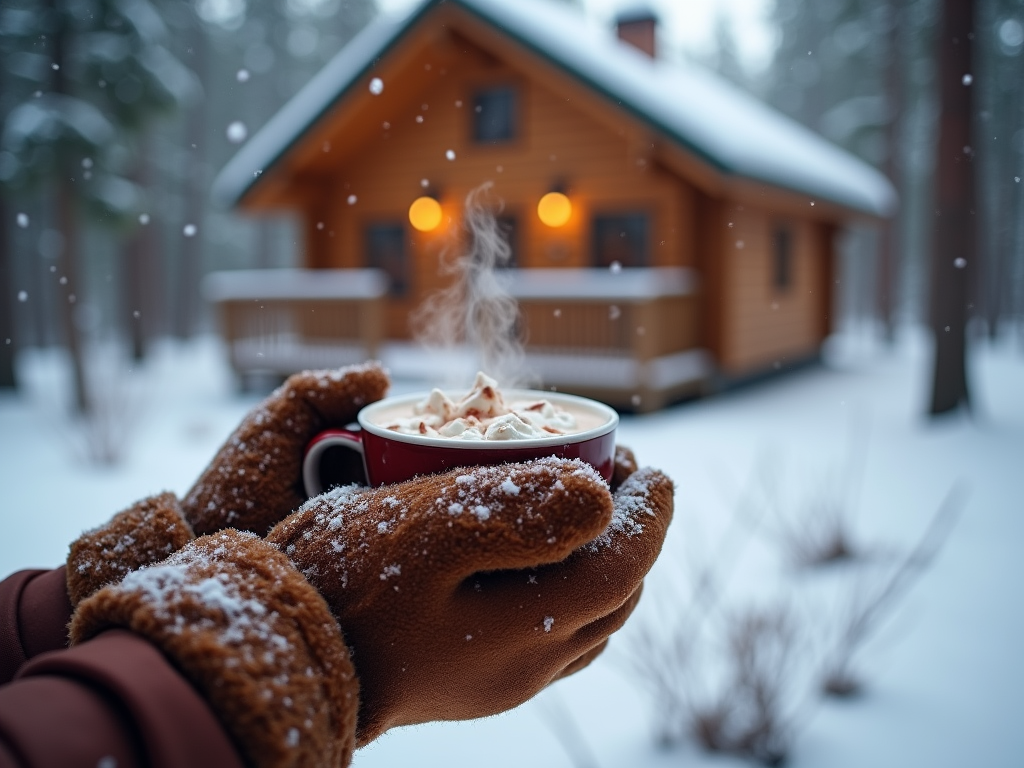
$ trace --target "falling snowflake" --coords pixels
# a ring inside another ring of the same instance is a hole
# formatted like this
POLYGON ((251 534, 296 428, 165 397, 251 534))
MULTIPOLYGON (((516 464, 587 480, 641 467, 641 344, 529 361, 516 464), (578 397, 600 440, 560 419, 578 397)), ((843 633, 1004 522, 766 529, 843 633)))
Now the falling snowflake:
POLYGON ((964 74, 962 78, 962 84, 965 86, 970 86, 973 81, 973 76, 970 74, 964 74))
POLYGON ((193 237, 197 232, 197 228, 194 224, 188 223, 183 228, 183 233, 185 237, 193 237))
POLYGON ((93 166, 93 160, 87 157, 82 159, 81 164, 84 169, 91 169, 93 166))
POLYGON ((139 223, 145 226, 150 222, 150 217, 148 213, 141 213, 138 218, 139 223))
POLYGON ((18 213, 16 218, 17 224, 20 228, 28 228, 30 221, 28 214, 21 212, 23 213, 18 213))
POLYGON ((234 121, 227 126, 226 133, 228 140, 232 143, 241 143, 247 138, 247 127, 240 121, 234 121))
POLYGON ((544 632, 549 633, 554 623, 554 617, 548 616, 543 619, 544 632))
POLYGON ((23 290, 18 292, 17 299, 21 302, 26 302, 28 298, 28 293, 23 290))
POLYGON ((612 261, 609 267, 610 271, 614 274, 618 274, 622 271, 622 266, 619 261, 615 260, 616 261, 612 261))
POLYGON ((370 80, 369 86, 369 90, 371 94, 375 95, 379 95, 383 92, 384 88, 384 84, 381 78, 375 77, 370 80))
POLYGON ((348 195, 347 200, 348 205, 353 205, 357 202, 358 198, 355 194, 352 194, 348 195))
POLYGON ((963 257, 959 257, 954 260, 954 266, 958 269, 962 269, 966 266, 967 262, 963 257))
POLYGON ((425 189, 429 187, 429 180, 425 178, 424 178, 420 180, 420 186, 425 189))
POLYGON ((456 157, 456 153, 452 150, 450 149, 445 152, 445 157, 450 161, 454 161, 456 157))
POLYGON ((238 70, 236 74, 236 80, 241 83, 247 82, 250 78, 250 74, 248 70, 243 68, 238 70))
POLYGON ((611 305, 609 308, 609 319, 614 320, 618 319, 621 315, 621 309, 616 305, 611 305))

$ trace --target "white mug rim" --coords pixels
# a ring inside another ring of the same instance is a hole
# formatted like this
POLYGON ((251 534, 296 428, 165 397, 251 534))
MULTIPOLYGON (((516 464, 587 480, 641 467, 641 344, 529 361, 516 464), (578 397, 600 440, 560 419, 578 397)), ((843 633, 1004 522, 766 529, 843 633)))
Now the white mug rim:
MULTIPOLYGON (((382 438, 415 445, 463 450, 488 450, 507 451, 511 449, 566 445, 584 442, 609 434, 617 428, 619 421, 619 414, 608 405, 596 400, 566 393, 524 389, 501 390, 506 402, 519 399, 546 399, 554 405, 571 404, 581 409, 595 412, 607 418, 603 423, 588 430, 540 438, 505 440, 471 440, 406 434, 385 428, 369 421, 367 415, 386 408, 419 402, 429 396, 430 391, 413 393, 386 398, 366 406, 358 413, 357 420, 362 430, 382 438)), ((471 390, 445 391, 449 397, 457 400, 471 390)))

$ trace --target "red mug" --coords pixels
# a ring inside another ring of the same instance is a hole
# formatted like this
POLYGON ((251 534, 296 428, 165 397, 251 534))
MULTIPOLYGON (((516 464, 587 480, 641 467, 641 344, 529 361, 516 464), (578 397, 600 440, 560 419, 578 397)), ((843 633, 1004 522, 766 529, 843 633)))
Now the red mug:
POLYGON ((373 418, 385 411, 411 416, 413 406, 428 396, 423 393, 385 399, 364 407, 357 416, 359 429, 329 429, 318 434, 307 446, 303 464, 303 482, 308 496, 315 496, 336 485, 354 481, 376 486, 406 481, 416 476, 441 472, 457 467, 488 465, 524 461, 551 456, 580 459, 591 465, 608 481, 612 477, 618 415, 612 408, 600 402, 567 394, 528 390, 510 390, 504 393, 506 401, 546 399, 557 407, 566 409, 595 424, 577 432, 540 438, 509 440, 470 440, 404 434, 381 426, 373 418))

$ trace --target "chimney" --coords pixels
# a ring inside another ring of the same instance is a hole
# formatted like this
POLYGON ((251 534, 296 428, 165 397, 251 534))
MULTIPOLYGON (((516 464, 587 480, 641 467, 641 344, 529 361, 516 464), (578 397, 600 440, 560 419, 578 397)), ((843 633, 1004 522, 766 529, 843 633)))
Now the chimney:
POLYGON ((616 18, 616 28, 618 38, 647 54, 652 59, 656 58, 656 33, 658 21, 656 14, 649 6, 639 5, 632 8, 620 11, 616 18))

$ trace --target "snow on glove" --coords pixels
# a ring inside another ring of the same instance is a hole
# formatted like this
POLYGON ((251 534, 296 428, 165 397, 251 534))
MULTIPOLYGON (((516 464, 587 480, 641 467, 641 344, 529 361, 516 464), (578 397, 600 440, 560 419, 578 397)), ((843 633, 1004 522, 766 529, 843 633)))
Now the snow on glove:
POLYGON ((192 541, 163 562, 131 572, 118 584, 110 585, 80 603, 71 623, 72 644, 81 643, 110 628, 123 627, 145 638, 162 651, 205 698, 248 765, 258 768, 342 768, 349 764, 354 746, 359 685, 342 634, 323 599, 281 552, 253 534, 227 530, 192 541))
POLYGON ((117 582, 129 571, 161 560, 198 534, 210 533, 228 527, 265 534, 270 527, 296 509, 305 499, 301 473, 303 455, 309 440, 323 429, 352 422, 362 406, 382 398, 390 385, 387 374, 377 363, 371 363, 332 370, 303 372, 294 375, 248 414, 209 465, 181 504, 171 492, 142 500, 114 516, 110 521, 84 534, 71 545, 66 572, 68 592, 73 606, 106 584, 117 582))
POLYGON ((177 499, 172 493, 166 492, 144 499, 118 513, 105 524, 84 533, 71 544, 65 574, 68 595, 73 607, 106 584, 119 582, 129 571, 161 560, 193 539, 192 530, 185 520, 177 499))
MULTIPOLYGON (((556 679, 584 667, 603 649, 609 635, 620 627, 636 605, 643 578, 659 553, 673 510, 672 481, 654 469, 628 475, 613 496, 603 478, 581 461, 550 458, 519 464, 458 470, 375 489, 340 487, 311 500, 272 530, 266 539, 283 550, 324 597, 344 631, 360 681, 358 744, 366 744, 392 726, 439 720, 469 719, 501 712, 521 704, 556 679)), ((635 463, 627 451, 620 460, 622 475, 635 463)))
POLYGON ((309 371, 295 374, 250 413, 223 446, 182 502, 186 518, 198 536, 230 527, 262 535, 306 500, 302 478, 302 462, 306 446, 315 435, 326 428, 344 426, 353 421, 361 407, 383 398, 390 384, 387 374, 378 363, 369 363, 335 370, 309 371))

